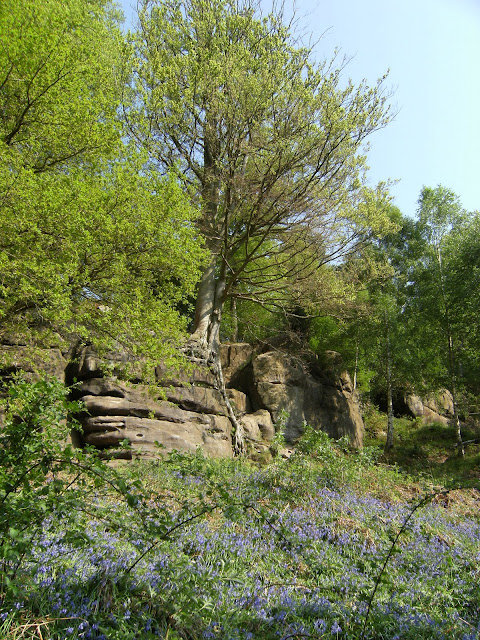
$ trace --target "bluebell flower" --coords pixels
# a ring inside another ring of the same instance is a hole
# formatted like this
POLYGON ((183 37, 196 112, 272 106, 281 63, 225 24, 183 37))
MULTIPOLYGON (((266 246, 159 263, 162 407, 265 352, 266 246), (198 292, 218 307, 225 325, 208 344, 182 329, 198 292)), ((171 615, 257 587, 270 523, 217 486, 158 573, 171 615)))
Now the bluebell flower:
POLYGON ((333 634, 338 634, 342 632, 342 628, 339 625, 337 621, 334 621, 333 625, 332 623, 331 632, 333 634))

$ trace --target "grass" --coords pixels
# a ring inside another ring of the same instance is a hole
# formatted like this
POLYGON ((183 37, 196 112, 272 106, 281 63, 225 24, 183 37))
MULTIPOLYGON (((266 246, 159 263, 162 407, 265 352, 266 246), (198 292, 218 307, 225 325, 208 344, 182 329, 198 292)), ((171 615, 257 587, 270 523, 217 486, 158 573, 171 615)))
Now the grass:
MULTIPOLYGON (((480 486, 480 444, 471 443, 465 447, 465 458, 459 458, 455 446, 456 436, 454 427, 437 423, 423 424, 421 420, 414 420, 406 418, 394 418, 395 447, 387 454, 382 454, 385 442, 386 416, 372 408, 366 415, 366 435, 365 444, 378 452, 380 460, 389 465, 395 465, 412 477, 424 482, 429 481, 432 485, 453 487, 457 486, 474 488, 480 486)), ((466 441, 480 438, 480 427, 478 423, 471 422, 462 426, 462 437, 466 441)))
POLYGON ((480 522, 476 516, 480 495, 476 490, 428 493, 443 474, 429 478, 420 472, 420 464, 400 465, 408 459, 401 448, 402 428, 409 447, 413 428, 418 436, 418 446, 438 450, 426 437, 439 433, 406 423, 398 428, 397 458, 385 463, 378 445, 371 441, 362 453, 349 453, 342 442, 334 444, 321 433, 308 432, 297 453, 287 460, 279 459, 264 468, 239 460, 211 461, 197 455, 172 454, 162 460, 129 464, 120 472, 127 484, 139 478, 147 490, 144 503, 129 505, 103 491, 90 498, 75 523, 85 536, 81 546, 71 544, 61 520, 52 515, 46 522, 16 575, 15 586, 5 593, 0 612, 0 638, 18 638, 114 640, 147 640, 151 638, 198 640, 213 638, 233 640, 305 638, 326 639, 474 639, 480 632, 480 595, 478 587, 478 562, 480 558, 480 522), (426 505, 415 510, 422 499, 426 505))

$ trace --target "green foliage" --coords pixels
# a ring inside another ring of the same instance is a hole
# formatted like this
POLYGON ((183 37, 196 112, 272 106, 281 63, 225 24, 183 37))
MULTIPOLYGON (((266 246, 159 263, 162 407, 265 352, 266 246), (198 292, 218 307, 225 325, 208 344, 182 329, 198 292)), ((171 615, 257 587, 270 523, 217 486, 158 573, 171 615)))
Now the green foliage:
POLYGON ((115 15, 108 3, 98 0, 86 3, 81 0, 47 0, 40 2, 4 2, 0 9, 0 37, 5 44, 0 51, 0 272, 0 338, 23 344, 64 345, 74 337, 96 341, 97 347, 110 348, 116 344, 155 358, 169 356, 185 331, 186 320, 179 313, 188 309, 187 298, 192 296, 203 256, 193 227, 196 213, 173 176, 162 177, 145 168, 145 159, 132 147, 125 146, 118 113, 122 89, 123 44, 115 15))
MULTIPOLYGON (((68 483, 58 474, 71 467, 74 454, 72 448, 66 445, 68 430, 66 423, 67 413, 79 407, 66 401, 66 389, 57 380, 43 380, 33 384, 19 380, 9 386, 0 435, 0 547, 1 577, 0 592, 16 590, 14 580, 25 556, 38 535, 44 520, 55 512, 65 515, 74 504, 63 492, 68 483)), ((80 532, 69 531, 72 538, 80 532)))
POLYGON ((83 339, 113 337, 121 344, 134 345, 153 356, 162 342, 178 336, 183 325, 175 308, 195 286, 199 255, 191 221, 194 214, 173 179, 163 180, 153 175, 138 175, 139 168, 131 160, 127 166, 117 163, 101 173, 87 173, 81 169, 73 169, 66 175, 47 173, 37 176, 20 171, 14 187, 10 189, 11 206, 5 209, 0 224, 2 235, 0 259, 4 276, 0 289, 0 320, 4 334, 11 332, 21 341, 32 337, 39 325, 47 335, 56 332, 71 338, 72 331, 83 339), (28 202, 36 202, 36 208, 29 207, 28 202))
POLYGON ((115 15, 109 2, 102 0, 43 0, 39 2, 35 0, 5 0, 0 6, 0 39, 3 43, 0 53, 0 138, 6 147, 2 147, 2 161, 16 166, 20 159, 22 167, 36 173, 85 161, 100 150, 108 150, 118 137, 118 120, 116 116, 121 94, 121 38, 115 15))
POLYGON ((451 313, 452 330, 456 336, 455 347, 459 367, 457 371, 461 382, 477 395, 479 391, 477 371, 480 363, 480 334, 477 311, 480 304, 478 283, 480 268, 480 217, 478 212, 465 216, 461 223, 453 228, 447 239, 448 294, 451 313))
POLYGON ((402 633, 402 637, 437 638, 448 628, 449 637, 462 638, 478 607, 478 590, 470 559, 478 552, 479 526, 442 508, 407 506, 397 500, 407 488, 408 477, 377 463, 374 448, 356 454, 307 427, 296 453, 260 470, 244 460, 207 460, 200 451, 193 455, 174 453, 156 461, 137 461, 117 472, 87 452, 75 452, 59 443, 67 430, 62 421, 68 406, 62 387, 55 381, 17 382, 10 387, 0 451, 11 472, 0 475, 3 578, 0 626, 4 638, 39 637, 50 640, 108 637, 119 640, 141 638, 267 638, 296 634, 372 638, 402 633), (461 582, 463 594, 454 596, 461 582))
POLYGON ((232 338, 235 327, 237 332, 236 340, 241 341, 255 343, 255 341, 267 339, 280 333, 286 329, 287 324, 284 316, 278 313, 278 310, 268 304, 260 305, 252 301, 239 299, 236 303, 236 308, 234 312, 228 305, 224 308, 222 319, 222 334, 227 340, 232 338))

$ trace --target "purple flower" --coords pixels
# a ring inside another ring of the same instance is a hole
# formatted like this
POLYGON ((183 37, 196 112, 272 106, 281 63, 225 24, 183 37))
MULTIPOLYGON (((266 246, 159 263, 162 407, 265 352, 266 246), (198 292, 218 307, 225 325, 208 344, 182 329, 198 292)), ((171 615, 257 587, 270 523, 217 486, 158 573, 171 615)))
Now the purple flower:
POLYGON ((332 623, 331 632, 333 634, 338 634, 342 632, 342 628, 339 625, 337 621, 334 621, 333 625, 332 623))

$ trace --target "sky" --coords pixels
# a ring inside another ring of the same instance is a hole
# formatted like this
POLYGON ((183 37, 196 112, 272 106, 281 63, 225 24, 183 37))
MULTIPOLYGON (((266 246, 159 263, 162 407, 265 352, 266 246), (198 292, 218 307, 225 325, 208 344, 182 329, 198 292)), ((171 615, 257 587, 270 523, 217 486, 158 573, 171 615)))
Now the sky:
MULTIPOLYGON (((350 60, 343 75, 358 84, 364 77, 371 85, 389 69, 387 87, 393 91, 391 103, 396 115, 393 122, 371 136, 368 157, 370 184, 375 185, 378 181, 396 180, 390 191, 403 214, 414 217, 422 186, 434 187, 440 184, 454 191, 467 211, 480 210, 480 0, 296 0, 295 7, 302 33, 310 33, 316 43, 316 59, 330 58, 336 48, 350 60)), ((134 0, 121 0, 128 26, 132 25, 134 0)), ((295 3, 285 0, 286 13, 295 3)))

